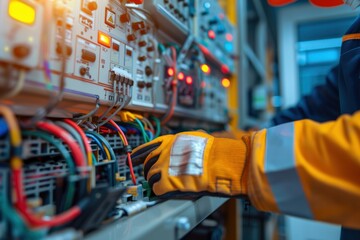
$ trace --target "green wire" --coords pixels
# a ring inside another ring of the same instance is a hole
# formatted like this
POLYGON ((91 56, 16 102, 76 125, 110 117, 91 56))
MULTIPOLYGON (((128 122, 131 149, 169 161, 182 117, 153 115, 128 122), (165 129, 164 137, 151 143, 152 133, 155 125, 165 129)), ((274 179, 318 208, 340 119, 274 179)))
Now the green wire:
POLYGON ((147 134, 146 133, 143 125, 139 119, 135 118, 135 122, 139 125, 140 129, 140 130, 142 133, 144 140, 145 143, 149 142, 150 140, 147 134))
MULTIPOLYGON (((40 131, 25 131, 21 133, 25 136, 32 136, 37 137, 46 141, 50 143, 56 147, 59 151, 67 163, 69 167, 69 173, 72 175, 76 175, 76 171, 74 163, 72 158, 70 154, 67 150, 64 145, 59 142, 54 140, 51 135, 48 134, 40 131)), ((66 197, 64 206, 64 210, 66 210, 70 208, 74 198, 75 192, 75 184, 73 181, 69 181, 68 188, 67 186, 66 193, 66 197)))
POLYGON ((28 228, 21 217, 15 209, 9 203, 6 197, 6 194, 2 193, 1 192, 0 204, 0 208, 1 212, 4 217, 4 219, 6 219, 13 225, 13 229, 16 231, 12 233, 14 234, 16 238, 32 240, 42 239, 44 238, 46 234, 46 230, 32 230, 28 228))
POLYGON ((92 159, 93 165, 96 165, 97 164, 97 160, 93 152, 92 154, 92 159))
POLYGON ((154 138, 156 138, 160 136, 161 132, 161 125, 160 121, 157 117, 153 116, 151 116, 151 120, 152 118, 155 122, 156 126, 156 133, 154 138))

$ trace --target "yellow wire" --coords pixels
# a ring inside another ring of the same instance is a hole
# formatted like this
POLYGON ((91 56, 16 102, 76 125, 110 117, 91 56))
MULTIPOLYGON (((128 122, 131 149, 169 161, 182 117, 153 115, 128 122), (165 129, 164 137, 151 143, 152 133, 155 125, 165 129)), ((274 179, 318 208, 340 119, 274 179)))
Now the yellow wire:
POLYGON ((106 144, 102 144, 105 151, 106 155, 109 161, 110 159, 111 161, 111 156, 109 150, 105 145, 106 144))
POLYGON ((15 147, 19 147, 21 144, 21 135, 20 130, 15 117, 11 110, 7 107, 3 106, 0 106, 0 112, 4 117, 8 125, 9 130, 10 134, 10 141, 12 146, 15 147))

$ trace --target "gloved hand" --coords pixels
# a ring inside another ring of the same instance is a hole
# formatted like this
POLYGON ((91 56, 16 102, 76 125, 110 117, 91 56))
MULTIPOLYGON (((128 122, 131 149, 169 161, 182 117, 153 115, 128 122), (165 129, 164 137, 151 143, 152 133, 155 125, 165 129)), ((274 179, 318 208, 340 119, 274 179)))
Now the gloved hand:
POLYGON ((247 194, 247 159, 250 151, 249 147, 250 135, 243 136, 242 140, 237 140, 221 138, 216 138, 204 132, 184 132, 174 135, 168 135, 162 136, 133 150, 132 156, 133 164, 138 165, 144 162, 144 175, 156 195, 165 198, 186 196, 216 195, 221 196, 239 196, 247 194))

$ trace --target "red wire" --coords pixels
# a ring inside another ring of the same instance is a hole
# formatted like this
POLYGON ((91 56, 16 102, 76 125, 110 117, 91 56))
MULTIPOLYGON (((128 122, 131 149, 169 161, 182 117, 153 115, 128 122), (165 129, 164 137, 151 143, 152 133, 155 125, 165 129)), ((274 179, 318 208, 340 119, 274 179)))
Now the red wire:
MULTIPOLYGON (((37 127, 43 130, 51 133, 62 140, 67 144, 71 151, 76 165, 81 168, 86 167, 86 159, 84 155, 76 141, 71 135, 61 128, 55 125, 45 122, 37 122, 37 127)), ((79 174, 83 175, 86 173, 82 170, 79 174)))
MULTIPOLYGON (((19 211, 27 220, 32 226, 42 228, 40 227, 45 227, 50 228, 56 226, 62 225, 71 221, 77 217, 81 212, 80 206, 75 206, 67 211, 56 216, 48 220, 45 220, 35 216, 31 215, 27 208, 26 201, 26 196, 24 192, 22 173, 22 168, 16 168, 12 170, 13 180, 16 196, 16 201, 15 206, 19 211)), ((86 167, 85 159, 82 152, 74 139, 65 131, 61 128, 46 122, 38 122, 37 127, 41 129, 49 132, 56 136, 65 142, 69 147, 73 155, 75 164, 79 167, 86 167)), ((85 173, 82 170, 81 174, 85 173)))
POLYGON ((44 227, 49 228, 57 226, 62 225, 71 221, 77 217, 81 213, 81 209, 77 206, 73 207, 67 211, 48 220, 45 220, 35 216, 31 215, 27 208, 26 201, 26 197, 24 193, 23 187, 22 174, 22 169, 15 169, 12 170, 14 189, 15 187, 16 198, 17 200, 15 204, 16 207, 24 218, 34 227, 38 228, 42 228, 44 227))
POLYGON ((81 137, 83 142, 84 142, 86 152, 88 155, 88 159, 90 158, 91 161, 91 156, 92 150, 89 142, 88 139, 85 134, 83 130, 74 122, 69 119, 65 119, 65 122, 71 126, 79 133, 81 137))
MULTIPOLYGON (((135 176, 130 153, 127 153, 127 155, 128 163, 132 180, 135 186, 136 184, 136 176, 135 176)), ((128 143, 127 139, 125 135, 119 126, 112 120, 110 120, 109 123, 114 126, 122 137, 124 141, 124 145, 127 146, 128 144, 128 143)))

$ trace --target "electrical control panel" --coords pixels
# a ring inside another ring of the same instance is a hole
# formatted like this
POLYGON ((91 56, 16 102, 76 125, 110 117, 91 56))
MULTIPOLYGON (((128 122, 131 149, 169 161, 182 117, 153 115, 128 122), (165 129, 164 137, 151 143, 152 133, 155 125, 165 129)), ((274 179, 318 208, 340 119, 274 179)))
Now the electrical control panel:
POLYGON ((163 134, 171 134, 181 131, 201 128, 209 131, 226 129, 228 121, 228 89, 235 64, 233 59, 236 50, 234 45, 235 31, 216 1, 170 0, 52 0, 46 1, 24 0, 2 0, 0 4, 0 19, 3 25, 0 29, 0 126, 13 126, 0 129, 0 235, 0 239, 18 239, 31 236, 36 239, 41 239, 48 235, 56 236, 62 230, 72 230, 70 239, 77 239, 105 223, 136 214, 154 205, 151 188, 144 178, 142 165, 132 167, 130 154, 133 148, 150 141, 163 134), (19 127, 20 146, 14 146, 13 133, 15 124, 19 127), (211 37, 210 31, 216 32, 216 37, 211 37), (27 213, 35 215, 21 219, 27 213), (13 164, 21 158, 22 164, 13 164), (46 221, 38 216, 47 216, 46 221), (7 116, 13 112, 13 119, 7 116))

